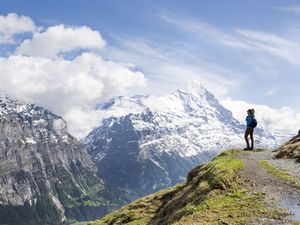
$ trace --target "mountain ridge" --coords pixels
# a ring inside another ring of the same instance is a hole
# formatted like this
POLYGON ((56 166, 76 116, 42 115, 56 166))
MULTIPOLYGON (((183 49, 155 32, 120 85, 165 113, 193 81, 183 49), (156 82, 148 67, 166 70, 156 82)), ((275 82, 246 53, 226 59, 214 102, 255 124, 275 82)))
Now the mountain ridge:
MULTIPOLYGON (((186 173, 196 165, 210 161, 221 149, 245 145, 243 137, 244 126, 234 119, 231 112, 222 106, 211 92, 207 91, 199 82, 194 81, 183 88, 177 90, 167 96, 150 96, 118 97, 114 98, 106 104, 99 105, 98 109, 108 116, 100 126, 94 129, 82 142, 98 168, 99 174, 108 184, 136 194, 133 199, 173 185, 183 180, 186 173)), ((256 143, 262 147, 275 145, 276 139, 272 135, 257 127, 256 132, 256 143)))
POLYGON ((67 124, 62 118, 39 106, 10 99, 7 95, 0 95, 0 184, 0 224, 56 224, 66 223, 70 220, 89 220, 102 215, 115 208, 120 204, 124 204, 121 199, 117 200, 112 192, 108 192, 102 180, 97 177, 96 173, 97 169, 79 142, 67 132, 67 124))
POLYGON ((292 196, 299 196, 300 192, 299 188, 295 188, 292 182, 269 172, 262 160, 266 160, 273 154, 271 151, 260 149, 253 151, 244 151, 237 149, 232 149, 223 152, 216 157, 209 163, 195 167, 188 173, 186 182, 139 199, 104 217, 96 221, 88 223, 91 225, 119 225, 124 224, 137 225, 161 225, 172 224, 176 225, 195 224, 254 224, 299 224, 300 217, 294 209, 300 201, 293 201, 292 196), (286 201, 293 204, 288 206, 286 201), (283 186, 286 193, 283 193, 283 186), (284 207, 281 202, 285 202, 284 207))

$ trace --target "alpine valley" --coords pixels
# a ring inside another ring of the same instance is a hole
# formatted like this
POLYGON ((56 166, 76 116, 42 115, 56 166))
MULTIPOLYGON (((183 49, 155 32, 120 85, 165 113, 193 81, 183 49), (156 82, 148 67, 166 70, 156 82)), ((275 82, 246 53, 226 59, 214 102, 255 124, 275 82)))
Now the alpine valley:
MULTIPOLYGON (((0 224, 18 225, 37 224, 69 224, 76 221, 83 221, 96 219, 135 199, 182 182, 187 173, 193 168, 209 161, 218 154, 221 150, 233 147, 242 147, 244 143, 243 136, 244 126, 234 119, 231 112, 223 107, 214 96, 197 82, 191 82, 186 86, 166 96, 150 96, 116 97, 105 103, 101 104, 96 108, 98 113, 106 116, 101 123, 84 138, 80 142, 68 133, 66 123, 62 117, 56 115, 45 109, 34 104, 24 103, 12 99, 4 95, 0 97, 0 224)), ((269 147, 277 144, 277 138, 257 127, 256 132, 256 147, 269 147)))

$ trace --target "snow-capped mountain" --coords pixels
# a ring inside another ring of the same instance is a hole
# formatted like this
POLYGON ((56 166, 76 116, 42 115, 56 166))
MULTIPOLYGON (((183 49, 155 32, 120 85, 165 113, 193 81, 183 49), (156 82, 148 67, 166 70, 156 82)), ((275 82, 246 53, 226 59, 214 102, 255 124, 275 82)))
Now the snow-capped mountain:
MULTIPOLYGON (((198 83, 194 81, 185 87, 165 96, 149 96, 117 97, 106 103, 99 105, 98 109, 108 116, 103 120, 101 125, 92 131, 82 142, 98 168, 101 177, 109 184, 135 194, 134 198, 153 192, 180 182, 189 170, 200 163, 204 163, 210 160, 221 150, 233 147, 244 147, 244 126, 234 119, 231 112, 223 107, 213 95, 198 83)), ((273 146, 276 140, 273 136, 258 128, 255 133, 256 141, 256 147, 273 146)))
POLYGON ((0 95, 0 209, 0 224, 60 224, 68 219, 84 220, 95 219, 106 213, 110 210, 117 207, 111 202, 117 203, 119 200, 106 190, 102 180, 97 177, 96 172, 96 168, 89 156, 77 140, 67 133, 66 122, 60 117, 55 115, 43 108, 35 105, 22 103, 11 99, 4 95, 0 95))

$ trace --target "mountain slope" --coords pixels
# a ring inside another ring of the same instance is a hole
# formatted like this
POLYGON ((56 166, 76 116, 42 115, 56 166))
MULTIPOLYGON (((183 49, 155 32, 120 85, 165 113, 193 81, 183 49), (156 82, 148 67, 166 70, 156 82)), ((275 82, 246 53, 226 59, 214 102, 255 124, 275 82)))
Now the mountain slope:
POLYGON ((189 172, 186 183, 167 189, 143 198, 129 204, 97 221, 92 222, 88 225, 117 225, 121 224, 136 225, 161 225, 172 224, 176 225, 195 224, 280 224, 298 224, 291 216, 287 210, 279 207, 277 199, 265 192, 270 188, 275 192, 284 196, 281 187, 286 187, 285 191, 287 195, 294 194, 300 195, 300 190, 294 189, 286 181, 282 180, 271 174, 261 166, 259 160, 269 155, 270 151, 260 152, 242 152, 241 150, 233 149, 222 153, 209 163, 195 168, 189 172), (261 175, 263 179, 259 179, 254 176, 261 175), (262 190, 263 186, 268 189, 262 190))
MULTIPOLYGON (((132 199, 148 194, 173 185, 184 180, 185 174, 196 165, 210 161, 221 149, 244 145, 243 134, 245 127, 232 117, 232 113, 221 105, 215 97, 197 82, 193 82, 169 95, 159 97, 153 96, 117 97, 106 103, 99 106, 99 110, 108 115, 99 127, 93 130, 82 142, 93 160, 97 165, 100 176, 109 184, 120 189, 124 193, 131 193, 132 199)), ((276 142, 274 137, 258 128, 256 132, 256 144, 262 146, 272 146, 276 142)))
POLYGON ((0 224, 60 224, 68 219, 85 220, 96 218, 115 208, 111 201, 114 197, 106 189, 102 181, 96 175, 96 167, 78 141, 67 133, 66 123, 61 117, 57 116, 46 110, 33 104, 24 104, 13 100, 1 94, 0 99, 0 210, 0 224))

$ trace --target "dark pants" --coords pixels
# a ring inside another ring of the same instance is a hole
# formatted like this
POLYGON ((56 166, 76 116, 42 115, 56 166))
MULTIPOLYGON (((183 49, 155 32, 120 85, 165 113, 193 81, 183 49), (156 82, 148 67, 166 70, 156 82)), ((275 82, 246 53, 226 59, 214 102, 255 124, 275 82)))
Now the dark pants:
POLYGON ((254 147, 254 140, 253 136, 254 130, 253 128, 247 128, 245 132, 245 135, 244 136, 247 146, 248 149, 253 149, 254 147), (251 147, 249 144, 248 136, 250 135, 251 143, 251 147))

